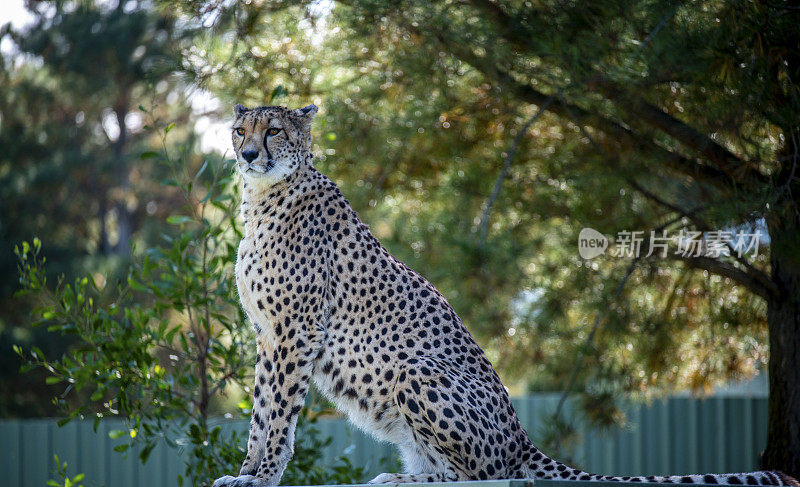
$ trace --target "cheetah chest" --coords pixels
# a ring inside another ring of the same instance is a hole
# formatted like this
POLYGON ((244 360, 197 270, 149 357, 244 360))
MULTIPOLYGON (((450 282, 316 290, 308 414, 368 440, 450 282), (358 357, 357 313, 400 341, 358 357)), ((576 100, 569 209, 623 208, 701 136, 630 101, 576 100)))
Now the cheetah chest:
POLYGON ((245 237, 240 242, 235 270, 237 289, 241 305, 252 325, 259 335, 266 336, 270 342, 274 342, 275 336, 274 328, 269 316, 272 298, 269 293, 268 285, 269 281, 262 254, 258 252, 257 243, 254 239, 245 237))

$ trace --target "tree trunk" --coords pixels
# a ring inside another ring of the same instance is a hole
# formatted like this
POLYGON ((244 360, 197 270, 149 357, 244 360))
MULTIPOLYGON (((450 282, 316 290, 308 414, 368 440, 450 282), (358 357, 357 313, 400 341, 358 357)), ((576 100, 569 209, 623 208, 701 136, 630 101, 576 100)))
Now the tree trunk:
POLYGON ((767 469, 780 470, 796 478, 800 478, 800 226, 796 220, 797 207, 791 201, 783 207, 788 209, 777 221, 770 224, 770 253, 772 278, 780 290, 779 296, 769 299, 767 314, 769 329, 770 354, 769 367, 769 410, 767 445, 762 461, 762 466, 767 469))
POLYGON ((117 211, 117 226, 118 240, 115 250, 116 255, 127 257, 131 254, 130 240, 133 234, 133 216, 127 205, 127 196, 131 190, 130 171, 125 152, 127 148, 128 136, 128 130, 125 119, 128 109, 128 96, 126 91, 120 98, 115 109, 115 113, 120 131, 119 136, 114 146, 115 163, 118 168, 118 179, 120 194, 115 206, 117 211))
POLYGON ((107 206, 107 197, 104 190, 101 192, 96 193, 98 196, 98 217, 100 228, 100 248, 104 255, 109 256, 112 251, 108 237, 107 224, 107 215, 108 211, 107 206))

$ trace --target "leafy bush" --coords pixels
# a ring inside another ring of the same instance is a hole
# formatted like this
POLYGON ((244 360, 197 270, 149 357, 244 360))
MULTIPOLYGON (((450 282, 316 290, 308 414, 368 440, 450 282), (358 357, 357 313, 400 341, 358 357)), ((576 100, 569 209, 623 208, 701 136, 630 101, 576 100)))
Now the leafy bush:
MULTIPOLYGON (((36 347, 27 352, 16 346, 15 351, 27 359, 26 371, 39 366, 49 371, 47 384, 65 383, 64 393, 54 399, 67 415, 58 424, 64 424, 77 417, 95 417, 95 427, 104 416, 117 416, 127 420, 127 430, 112 431, 111 437, 127 437, 131 440, 114 448, 122 453, 135 444, 140 445, 139 457, 144 463, 158 442, 190 449, 184 475, 178 477, 178 484, 207 485, 219 476, 237 471, 245 453, 246 435, 236 431, 224 435, 221 426, 209 423, 212 413, 221 411, 224 397, 245 395, 238 405, 240 416, 248 413, 252 366, 255 350, 252 333, 238 302, 233 271, 241 228, 238 216, 238 190, 229 165, 219 158, 207 158, 198 171, 189 175, 187 158, 172 159, 165 143, 172 124, 162 130, 163 151, 143 153, 142 158, 156 158, 171 169, 171 177, 162 182, 178 189, 186 201, 181 214, 170 216, 167 221, 176 227, 175 235, 163 235, 164 244, 136 253, 126 281, 110 286, 89 275, 70 283, 59 277, 52 285, 47 276, 41 242, 37 238, 16 248, 22 293, 37 301, 36 323, 47 327, 49 332, 72 337, 75 345, 60 358, 48 358, 36 347)), ((362 470, 353 468, 345 458, 329 469, 320 465, 323 447, 330 441, 320 438, 306 409, 300 422, 294 461, 288 466, 284 483, 305 484, 353 483, 361 480, 362 470)))
POLYGON ((56 467, 53 472, 59 479, 59 481, 53 480, 49 480, 46 484, 50 487, 85 487, 80 482, 85 478, 84 474, 80 473, 72 477, 67 474, 67 462, 61 462, 58 455, 54 455, 54 460, 56 467))

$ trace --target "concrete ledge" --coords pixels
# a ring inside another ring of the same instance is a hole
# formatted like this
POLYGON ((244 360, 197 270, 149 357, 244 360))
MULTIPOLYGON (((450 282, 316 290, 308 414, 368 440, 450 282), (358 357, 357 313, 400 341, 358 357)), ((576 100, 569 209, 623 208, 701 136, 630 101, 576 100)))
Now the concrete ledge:
MULTIPOLYGON (((422 483, 387 484, 380 484, 401 487, 535 487, 618 487, 634 485, 641 485, 665 487, 675 487, 677 483, 636 482, 614 481, 594 481, 527 479, 511 479, 507 480, 468 481, 450 482, 422 483)), ((693 486, 704 487, 720 487, 719 485, 707 484, 689 484, 693 486)), ((364 484, 350 486, 353 487, 375 487, 374 485, 364 484)), ((336 486, 315 486, 318 487, 338 487, 336 486)))

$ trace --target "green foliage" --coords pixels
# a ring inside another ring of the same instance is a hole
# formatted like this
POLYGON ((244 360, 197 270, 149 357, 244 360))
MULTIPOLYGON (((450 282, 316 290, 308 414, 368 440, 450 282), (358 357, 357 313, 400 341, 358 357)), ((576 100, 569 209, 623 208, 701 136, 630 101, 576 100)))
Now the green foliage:
MULTIPOLYGON (((181 64, 181 50, 189 45, 192 32, 166 11, 154 11, 148 2, 65 2, 60 0, 29 3, 32 23, 22 30, 6 25, 0 31, 5 48, 0 55, 0 131, 0 214, 0 273, 11 276, 17 270, 13 247, 36 236, 47 243, 49 277, 65 274, 70 281, 87 273, 106 275, 111 283, 126 277, 131 244, 149 246, 170 230, 163 218, 181 205, 174 188, 151 183, 165 177, 166 167, 139 158, 138 153, 157 144, 157 136, 144 128, 144 115, 134 108, 141 104, 160 117, 182 120, 190 113, 186 99, 186 79, 175 74, 181 64)), ((7 349, 13 344, 37 345, 50 355, 62 354, 70 340, 56 340, 43 329, 30 327, 30 301, 12 298, 17 280, 7 279, 0 282, 0 347, 7 349)), ((0 360, 0 388, 8 392, 0 396, 0 416, 49 416, 57 412, 43 397, 54 393, 41 379, 31 385, 20 381, 18 356, 5 354, 0 360)), ((191 146, 191 134, 184 130, 172 140, 191 146)), ((196 169, 197 157, 188 162, 196 169)))
MULTIPOLYGON (((48 370, 47 384, 63 384, 63 392, 53 400, 68 414, 59 424, 64 424, 77 417, 94 417, 96 426, 104 416, 118 416, 127 420, 127 429, 110 432, 112 438, 126 437, 129 441, 113 448, 121 453, 138 444, 140 460, 145 463, 158 442, 189 449, 189 458, 179 484, 208 485, 214 478, 236 471, 245 453, 246 438, 235 431, 226 434, 209 420, 212 413, 223 408, 222 398, 250 392, 246 384, 254 357, 254 340, 238 302, 233 271, 241 231, 238 219, 238 192, 229 163, 219 158, 208 158, 196 174, 187 174, 185 161, 171 156, 165 143, 171 124, 162 129, 163 152, 157 157, 172 173, 163 183, 176 186, 185 197, 184 210, 167 218, 169 223, 179 228, 176 236, 163 235, 163 244, 143 250, 132 263, 127 280, 114 285, 97 282, 91 275, 68 282, 60 277, 52 286, 46 273, 41 241, 36 239, 17 248, 22 294, 36 300, 37 325, 46 326, 49 333, 72 337, 74 345, 61 357, 49 358, 35 346, 28 353, 15 346, 15 351, 29 361, 23 369, 42 368, 48 370)), ((286 478, 299 483, 353 483, 364 473, 341 458, 331 470, 320 464, 324 442, 317 431, 301 422, 295 456, 286 478)), ((238 404, 243 413, 250 409, 247 400, 238 404)))
POLYGON ((67 473, 67 462, 60 462, 57 454, 54 454, 54 461, 56 466, 56 470, 54 473, 58 478, 58 480, 48 480, 47 485, 51 487, 84 487, 80 482, 84 480, 86 474, 80 473, 70 478, 67 473))
POLYGON ((339 456, 332 465, 326 465, 321 461, 324 448, 331 444, 332 438, 321 439, 319 430, 314 427, 318 414, 322 411, 305 408, 298 420, 298 432, 295 437, 294 454, 293 458, 281 479, 281 485, 333 485, 362 483, 366 481, 363 467, 354 467, 346 456, 339 456))

